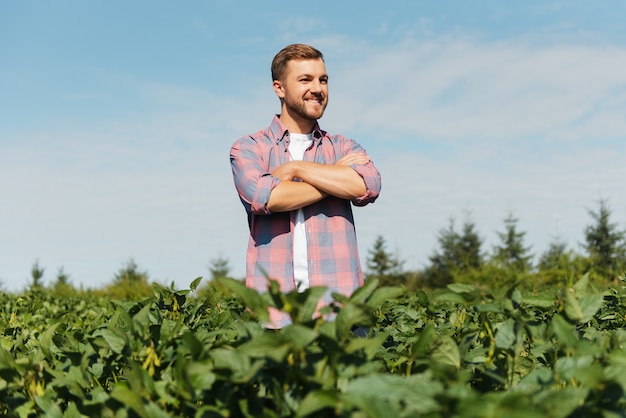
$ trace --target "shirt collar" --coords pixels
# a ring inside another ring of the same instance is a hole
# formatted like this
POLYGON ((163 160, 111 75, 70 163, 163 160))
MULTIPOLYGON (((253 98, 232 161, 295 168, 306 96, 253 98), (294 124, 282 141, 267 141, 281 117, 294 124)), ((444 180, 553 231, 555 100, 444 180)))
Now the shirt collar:
MULTIPOLYGON (((277 143, 283 140, 288 133, 288 131, 283 125, 280 121, 279 115, 275 115, 270 126, 270 130, 277 143)), ((317 120, 312 130, 314 142, 318 141, 322 139, 326 136, 326 132, 322 130, 319 126, 317 120)))

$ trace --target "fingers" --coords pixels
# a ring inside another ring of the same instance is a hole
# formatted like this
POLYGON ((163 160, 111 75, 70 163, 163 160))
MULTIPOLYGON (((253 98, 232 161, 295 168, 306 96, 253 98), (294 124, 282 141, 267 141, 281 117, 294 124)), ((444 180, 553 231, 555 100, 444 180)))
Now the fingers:
POLYGON ((282 180, 293 180, 294 175, 292 169, 291 171, 292 165, 288 162, 274 169, 271 173, 273 176, 277 177, 282 180))
POLYGON ((370 157, 364 152, 359 153, 354 153, 348 154, 340 159, 335 163, 338 165, 353 165, 366 164, 370 162, 370 157))

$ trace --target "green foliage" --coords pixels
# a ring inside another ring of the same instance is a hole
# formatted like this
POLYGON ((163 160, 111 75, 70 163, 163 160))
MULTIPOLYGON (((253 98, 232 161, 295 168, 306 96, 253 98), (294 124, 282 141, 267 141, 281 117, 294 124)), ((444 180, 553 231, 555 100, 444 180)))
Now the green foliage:
POLYGON ((43 287, 43 277, 45 269, 39 265, 39 261, 37 259, 31 267, 31 288, 34 289, 43 287))
POLYGON ((126 264, 122 267, 115 273, 113 281, 113 285, 124 285, 129 283, 132 284, 144 282, 148 282, 148 274, 144 271, 140 271, 137 265, 133 259, 131 259, 126 262, 126 264))
POLYGON ((366 279, 376 278, 384 285, 401 284, 404 282, 405 276, 402 271, 403 261, 391 253, 386 250, 386 241, 380 234, 376 239, 372 248, 368 250, 366 279))
POLYGON ((541 255, 537 267, 541 270, 558 270, 566 268, 571 264, 572 257, 573 255, 571 251, 567 251, 567 244, 560 240, 555 240, 550 243, 548 250, 541 255))
POLYGON ((58 269, 56 279, 51 288, 51 292, 56 295, 72 296, 77 294, 76 288, 75 290, 70 281, 70 276, 65 271, 63 267, 58 269))
POLYGON ((211 280, 221 278, 230 277, 230 267, 228 259, 221 257, 216 258, 212 259, 208 268, 211 275, 211 280))
POLYGON ((458 282, 433 292, 408 292, 403 288, 382 286, 373 278, 349 297, 334 294, 334 302, 318 312, 318 302, 327 290, 313 287, 304 292, 280 293, 276 282, 270 282, 269 291, 261 294, 232 279, 220 278, 211 283, 203 297, 195 295, 201 279, 194 280, 187 291, 154 285, 152 296, 139 300, 114 301, 94 294, 66 297, 36 290, 19 296, 0 294, 0 393, 0 415, 10 417, 46 416, 55 417, 93 416, 104 417, 331 417, 545 417, 622 416, 626 406, 626 288, 623 284, 603 290, 594 289, 587 274, 574 283, 530 293, 513 286, 496 291, 458 282), (270 307, 289 313, 293 323, 277 331, 263 328, 270 307))
POLYGON ((456 277, 481 268, 483 264, 483 255, 481 251, 482 240, 476 232, 474 223, 468 218, 464 223, 461 234, 455 231, 454 220, 450 219, 448 228, 440 230, 438 238, 439 248, 429 259, 431 264, 424 273, 423 282, 426 286, 433 287, 443 287, 456 281, 456 277))
POLYGON ((56 279, 55 286, 68 286, 70 285, 70 281, 69 277, 70 277, 65 271, 63 267, 60 267, 57 273, 56 279))
POLYGON ((623 273, 626 266, 626 248, 625 233, 623 230, 619 230, 617 225, 610 220, 611 215, 611 211, 605 200, 600 200, 598 211, 588 210, 595 223, 585 228, 585 248, 587 252, 591 266, 597 273, 605 277, 612 279, 623 273))
POLYGON ((493 260, 500 264, 504 267, 517 272, 528 272, 532 267, 531 263, 532 255, 529 247, 525 247, 523 241, 526 233, 517 230, 518 219, 509 214, 504 220, 505 228, 505 232, 499 232, 497 233, 501 243, 494 248, 493 260))
POLYGON ((97 293, 104 294, 113 299, 139 299, 149 297, 152 293, 152 289, 149 281, 149 277, 147 271, 141 271, 134 260, 130 258, 115 274, 112 283, 97 293))
POLYGON ((585 273, 588 269, 588 262, 586 258, 568 249, 566 243, 556 238, 554 241, 550 243, 549 248, 541 255, 537 264, 537 268, 536 279, 534 284, 536 288, 540 288, 554 285, 565 284, 574 277, 579 277, 585 273))

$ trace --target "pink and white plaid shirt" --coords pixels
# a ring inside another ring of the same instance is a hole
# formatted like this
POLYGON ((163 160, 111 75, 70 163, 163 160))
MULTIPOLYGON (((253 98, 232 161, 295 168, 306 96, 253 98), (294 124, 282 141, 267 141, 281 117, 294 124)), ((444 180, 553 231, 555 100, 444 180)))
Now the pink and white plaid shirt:
MULTIPOLYGON (((230 152, 230 160, 236 189, 248 215, 250 233, 246 261, 246 285, 259 291, 267 291, 268 284, 267 277, 278 281, 282 292, 294 291, 296 287, 293 270, 293 232, 296 211, 271 213, 266 207, 272 190, 281 180, 269 174, 277 167, 289 161, 289 134, 276 115, 269 127, 254 134, 240 138, 233 145, 230 152)), ((330 196, 303 208, 308 245, 310 286, 327 286, 328 291, 322 304, 330 302, 330 293, 335 292, 349 296, 355 289, 363 284, 363 275, 361 270, 351 203, 359 207, 375 201, 381 189, 381 176, 371 161, 365 165, 350 166, 363 178, 367 190, 365 195, 350 201, 330 196)), ((316 124, 313 133, 313 145, 304 152, 304 160, 325 164, 333 164, 348 153, 364 151, 357 142, 339 135, 329 135, 316 124)), ((271 315, 272 324, 278 328, 290 323, 288 316, 273 311, 271 315)))

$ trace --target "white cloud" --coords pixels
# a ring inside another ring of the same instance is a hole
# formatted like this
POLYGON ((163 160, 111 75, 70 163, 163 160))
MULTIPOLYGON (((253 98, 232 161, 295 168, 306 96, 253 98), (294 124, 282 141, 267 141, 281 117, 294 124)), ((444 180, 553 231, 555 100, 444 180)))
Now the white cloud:
POLYGON ((521 138, 530 135, 540 135, 548 140, 557 139, 585 140, 590 130, 606 137, 621 136, 626 130, 626 119, 622 116, 626 107, 626 74, 621 70, 626 64, 626 48, 612 45, 552 44, 544 46, 516 41, 485 43, 470 39, 455 39, 412 41, 397 47, 365 54, 363 48, 342 60, 332 79, 334 92, 333 105, 341 116, 332 120, 342 127, 404 132, 438 141, 457 142, 470 138, 493 140, 521 138), (598 132, 600 120, 604 127, 598 132))

